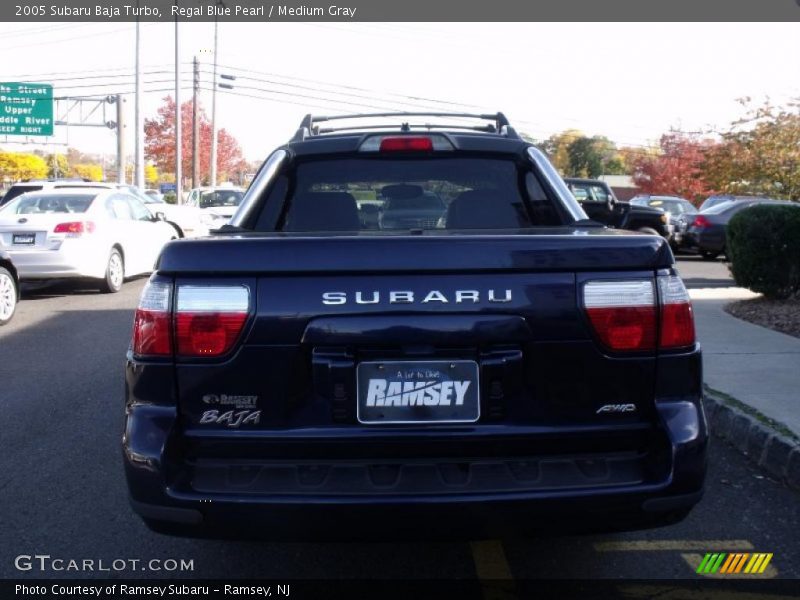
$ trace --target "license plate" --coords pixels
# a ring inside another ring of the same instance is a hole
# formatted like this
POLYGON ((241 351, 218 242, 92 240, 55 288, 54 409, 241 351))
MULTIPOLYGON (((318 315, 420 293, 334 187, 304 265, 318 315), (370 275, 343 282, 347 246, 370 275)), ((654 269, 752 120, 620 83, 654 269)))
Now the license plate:
POLYGON ((14 234, 12 237, 12 243, 18 245, 31 245, 35 244, 35 234, 14 234))
POLYGON ((480 415, 479 390, 479 371, 476 361, 456 360, 452 361, 406 361, 362 362, 357 366, 357 417, 359 422, 365 424, 463 423, 476 422, 480 415))

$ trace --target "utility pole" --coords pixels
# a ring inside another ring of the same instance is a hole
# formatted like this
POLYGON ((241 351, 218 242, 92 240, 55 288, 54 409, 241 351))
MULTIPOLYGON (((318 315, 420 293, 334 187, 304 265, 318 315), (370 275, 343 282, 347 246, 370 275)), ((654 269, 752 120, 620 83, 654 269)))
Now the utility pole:
MULTIPOLYGON (((182 117, 180 91, 180 63, 179 40, 179 24, 178 17, 176 14, 175 21, 175 162, 176 204, 183 204, 182 191, 182 129, 181 125, 182 117)), ((178 0, 175 0, 175 6, 178 7, 178 0)))
POLYGON ((127 183, 126 182, 125 138, 124 133, 125 124, 124 115, 124 102, 122 94, 117 94, 115 98, 117 113, 116 125, 117 139, 117 182, 121 184, 127 183))
MULTIPOLYGON (((218 19, 215 14, 214 25, 214 39, 212 89, 212 98, 211 119, 212 123, 211 138, 210 177, 210 186, 217 186, 217 140, 216 115, 217 62, 218 40, 218 19)), ((220 0, 218 4, 224 6, 224 3, 220 0)))
POLYGON ((199 138, 198 97, 200 78, 199 63, 196 55, 193 59, 193 99, 192 106, 193 112, 192 116, 193 120, 192 147, 192 187, 196 188, 200 186, 199 169, 199 148, 200 142, 199 138))
MULTIPOLYGON (((145 188, 144 167, 144 131, 142 101, 142 70, 140 54, 141 47, 140 24, 139 17, 137 16, 135 34, 135 148, 135 159, 134 163, 135 167, 134 180, 135 185, 141 189, 145 188)), ((140 2, 140 0, 137 0, 137 15, 140 2)))

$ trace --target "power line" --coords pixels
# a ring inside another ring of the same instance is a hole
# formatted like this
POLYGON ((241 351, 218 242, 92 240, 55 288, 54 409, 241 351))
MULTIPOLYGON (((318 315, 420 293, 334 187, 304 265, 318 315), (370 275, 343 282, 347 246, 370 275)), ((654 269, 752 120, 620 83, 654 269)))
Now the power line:
MULTIPOLYGON (((0 47, 0 52, 17 51, 34 46, 39 47, 47 45, 58 44, 78 40, 84 40, 88 38, 92 38, 104 36, 122 32, 133 32, 132 28, 128 27, 106 31, 102 31, 86 35, 67 38, 62 38, 53 40, 33 42, 29 44, 25 44, 0 47)), ((151 27, 159 23, 151 23, 141 27, 151 27)))
MULTIPOLYGON (((396 92, 384 91, 356 86, 334 83, 318 80, 283 75, 275 73, 259 71, 226 65, 218 65, 225 70, 230 70, 270 77, 276 77, 293 81, 297 81, 362 92, 376 93, 389 96, 396 96, 417 101, 431 102, 439 104, 447 104, 464 108, 481 108, 481 110, 491 110, 486 107, 481 107, 477 105, 417 96, 413 96, 396 92)), ((280 84, 283 85, 291 85, 289 84, 280 84)))
MULTIPOLYGON (((60 71, 40 73, 36 73, 32 74, 28 72, 24 74, 3 76, 9 79, 16 81, 26 82, 26 81, 37 82, 39 78, 54 75, 85 75, 88 73, 99 73, 107 71, 131 71, 131 67, 107 67, 103 68, 94 68, 90 70, 83 69, 74 71, 60 71)), ((161 63, 163 64, 144 65, 144 68, 154 68, 171 67, 175 63, 161 63)))

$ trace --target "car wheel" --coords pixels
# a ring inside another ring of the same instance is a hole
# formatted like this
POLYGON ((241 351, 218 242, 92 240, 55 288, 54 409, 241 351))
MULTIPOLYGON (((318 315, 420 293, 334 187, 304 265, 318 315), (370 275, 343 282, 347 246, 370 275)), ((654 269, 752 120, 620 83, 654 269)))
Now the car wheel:
POLYGON ((656 236, 660 235, 656 230, 649 227, 641 227, 637 230, 640 232, 652 235, 656 235, 656 236))
POLYGON ((719 251, 700 250, 701 257, 705 260, 714 260, 720 255, 719 251))
POLYGON ((10 322, 15 312, 18 298, 18 291, 16 281, 7 269, 0 267, 0 327, 10 322))
POLYGON ((100 289, 103 293, 115 293, 121 290, 124 280, 124 263, 121 253, 116 249, 112 249, 108 260, 105 277, 101 282, 100 289))

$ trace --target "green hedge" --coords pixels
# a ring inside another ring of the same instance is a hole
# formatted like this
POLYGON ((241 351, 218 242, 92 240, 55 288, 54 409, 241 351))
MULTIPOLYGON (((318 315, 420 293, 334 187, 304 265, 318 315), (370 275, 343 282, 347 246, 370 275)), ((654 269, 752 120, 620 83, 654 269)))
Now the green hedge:
POLYGON ((787 206, 773 205, 757 205, 742 211, 732 217, 727 228, 727 251, 731 264, 731 271, 737 285, 748 288, 769 298, 783 299, 800 292, 800 206, 792 205, 787 206))

